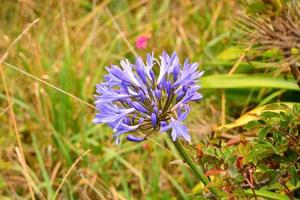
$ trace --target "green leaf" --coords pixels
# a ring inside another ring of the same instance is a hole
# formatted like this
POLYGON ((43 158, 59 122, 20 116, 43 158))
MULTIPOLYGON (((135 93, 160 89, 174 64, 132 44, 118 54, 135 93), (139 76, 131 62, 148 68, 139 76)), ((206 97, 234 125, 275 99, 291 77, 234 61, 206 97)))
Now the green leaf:
POLYGON ((287 156, 286 159, 290 162, 296 162, 298 157, 297 151, 293 149, 288 148, 286 154, 287 152, 287 156))
POLYGON ((296 104, 293 106, 293 111, 294 115, 298 116, 299 118, 300 116, 300 105, 296 104))
POLYGON ((229 60, 234 60, 239 58, 243 52, 243 49, 241 49, 237 47, 230 47, 226 49, 219 54, 217 55, 217 59, 220 60, 224 61, 229 60))
MULTIPOLYGON (((274 200, 289 200, 288 196, 280 194, 275 193, 265 190, 255 190, 256 195, 260 197, 263 197, 267 199, 274 200)), ((253 195, 253 191, 251 189, 247 189, 245 192, 250 195, 253 195)))
POLYGON ((225 89, 246 88, 275 88, 280 89, 295 90, 299 91, 300 90, 298 86, 295 81, 288 81, 280 78, 262 77, 264 76, 255 75, 251 75, 235 74, 233 75, 211 75, 203 77, 201 83, 202 88, 207 89, 225 89))
POLYGON ((285 104, 279 103, 277 104, 270 104, 266 105, 266 109, 269 110, 288 110, 292 107, 288 107, 290 106, 285 104))
POLYGON ((263 128, 258 132, 258 136, 260 140, 263 140, 266 136, 267 135, 270 128, 271 127, 267 126, 263 128))
POLYGON ((203 183, 201 182, 198 183, 193 187, 192 192, 195 193, 199 193, 203 191, 205 187, 203 183))
POLYGON ((273 48, 268 50, 264 52, 263 52, 262 56, 264 57, 271 58, 275 58, 275 57, 277 58, 281 56, 280 53, 279 49, 277 48, 273 48))
POLYGON ((262 124, 263 124, 263 121, 259 120, 253 120, 255 121, 251 121, 244 126, 245 129, 249 130, 262 124))
POLYGON ((279 118, 279 113, 274 112, 270 111, 265 111, 267 112, 263 112, 261 115, 261 117, 265 118, 263 119, 275 118, 279 118))
POLYGON ((289 171, 291 175, 291 183, 295 186, 296 186, 299 179, 298 174, 297 176, 297 171, 295 167, 296 166, 291 166, 289 169, 289 171))

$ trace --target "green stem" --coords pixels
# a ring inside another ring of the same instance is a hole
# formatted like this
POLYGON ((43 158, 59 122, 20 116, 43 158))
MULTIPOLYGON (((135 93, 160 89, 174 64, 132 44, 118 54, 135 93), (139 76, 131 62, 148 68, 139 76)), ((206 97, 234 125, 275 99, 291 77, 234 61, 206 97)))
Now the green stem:
MULTIPOLYGON (((204 175, 203 170, 196 165, 193 161, 192 159, 185 150, 181 142, 180 142, 178 138, 175 142, 173 142, 174 145, 179 153, 183 159, 189 166, 192 171, 197 178, 199 178, 204 185, 208 185, 210 182, 208 178, 204 175)), ((220 197, 222 196, 218 190, 216 188, 212 187, 208 187, 208 188, 216 197, 220 197)), ((169 135, 171 135, 170 133, 169 135)))

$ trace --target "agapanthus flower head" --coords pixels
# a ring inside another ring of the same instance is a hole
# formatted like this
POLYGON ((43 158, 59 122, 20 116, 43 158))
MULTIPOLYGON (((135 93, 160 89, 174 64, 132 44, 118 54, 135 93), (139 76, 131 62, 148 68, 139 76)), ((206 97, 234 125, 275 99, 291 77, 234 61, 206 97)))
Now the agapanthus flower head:
POLYGON ((104 81, 96 86, 96 90, 97 94, 95 103, 97 110, 94 123, 107 123, 113 130, 117 145, 120 141, 120 137, 125 133, 127 140, 134 142, 139 142, 144 140, 153 133, 169 131, 173 141, 180 137, 190 142, 191 138, 186 127, 182 122, 186 119, 190 110, 188 102, 200 100, 202 96, 197 90, 201 87, 196 84, 203 73, 198 70, 198 63, 189 63, 187 58, 183 64, 179 63, 179 59, 175 51, 171 56, 163 52, 159 59, 155 59, 153 53, 147 55, 146 62, 143 61, 141 57, 136 58, 135 63, 130 63, 127 59, 120 62, 121 67, 114 65, 106 68, 108 74, 104 77, 104 81))

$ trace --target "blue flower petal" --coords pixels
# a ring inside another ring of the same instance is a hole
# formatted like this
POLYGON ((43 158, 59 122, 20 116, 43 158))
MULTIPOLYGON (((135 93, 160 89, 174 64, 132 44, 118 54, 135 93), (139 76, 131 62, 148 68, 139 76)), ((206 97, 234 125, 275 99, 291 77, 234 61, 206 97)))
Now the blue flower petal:
MULTIPOLYGON (((189 111, 188 102, 199 100, 203 97, 198 91, 199 87, 197 84, 198 78, 202 76, 203 72, 197 71, 198 63, 190 63, 187 59, 182 66, 180 63, 177 54, 174 52, 170 55, 165 52, 162 53, 159 60, 155 59, 153 54, 148 54, 145 63, 140 56, 132 64, 127 60, 120 61, 121 67, 114 65, 106 68, 109 73, 104 76, 104 82, 97 85, 96 90, 97 93, 95 103, 97 113, 93 123, 107 123, 113 130, 113 135, 116 140, 116 143, 120 143, 121 136, 126 133, 144 131, 148 132, 160 129, 160 132, 170 131, 172 139, 182 138, 187 141, 191 139, 187 129, 182 122, 187 118, 189 111), (156 79, 156 69, 152 69, 156 64, 160 67, 156 79)), ((127 140, 135 142, 143 141, 146 138, 140 138, 133 135, 128 135, 127 140)))
POLYGON ((187 127, 182 124, 179 122, 175 120, 172 123, 171 121, 172 127, 172 132, 171 134, 173 142, 174 140, 175 142, 178 137, 183 137, 186 141, 190 142, 191 140, 191 138, 188 132, 188 131, 187 127))
POLYGON ((117 111, 111 112, 108 108, 103 106, 103 107, 100 108, 101 112, 102 113, 97 113, 95 119, 94 118, 94 123, 104 123, 113 122, 119 120, 124 117, 128 114, 136 110, 134 108, 124 109, 120 109, 117 111))
POLYGON ((136 77, 132 71, 132 67, 128 60, 124 61, 121 61, 120 63, 121 65, 124 70, 124 75, 128 77, 129 78, 131 83, 135 84, 136 86, 140 86, 140 84, 136 77))
POLYGON ((127 140, 133 142, 140 142, 145 140, 147 138, 139 138, 134 136, 130 134, 127 136, 127 140))
POLYGON ((97 93, 101 95, 102 96, 98 96, 95 102, 95 104, 101 104, 118 100, 124 98, 130 97, 132 95, 118 93, 117 91, 109 89, 109 88, 104 87, 101 85, 97 85, 97 93))
POLYGON ((152 113, 151 116, 151 122, 153 127, 156 127, 157 122, 157 118, 155 113, 152 113))

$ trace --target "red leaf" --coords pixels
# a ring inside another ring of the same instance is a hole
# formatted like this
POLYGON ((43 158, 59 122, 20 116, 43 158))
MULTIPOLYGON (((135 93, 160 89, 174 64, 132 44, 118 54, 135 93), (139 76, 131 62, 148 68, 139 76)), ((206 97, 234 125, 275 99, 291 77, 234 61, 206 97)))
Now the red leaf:
POLYGON ((199 157, 201 159, 203 155, 202 146, 201 144, 197 144, 196 147, 198 159, 199 157))
POLYGON ((210 176, 217 175, 223 173, 223 170, 215 169, 210 169, 212 170, 208 170, 205 174, 205 176, 210 176))
POLYGON ((239 169, 241 169, 243 166, 243 161, 244 157, 242 156, 238 156, 236 163, 236 167, 239 169))
POLYGON ((232 138, 234 139, 230 139, 226 144, 227 146, 231 146, 240 142, 241 142, 241 139, 239 138, 232 138))

